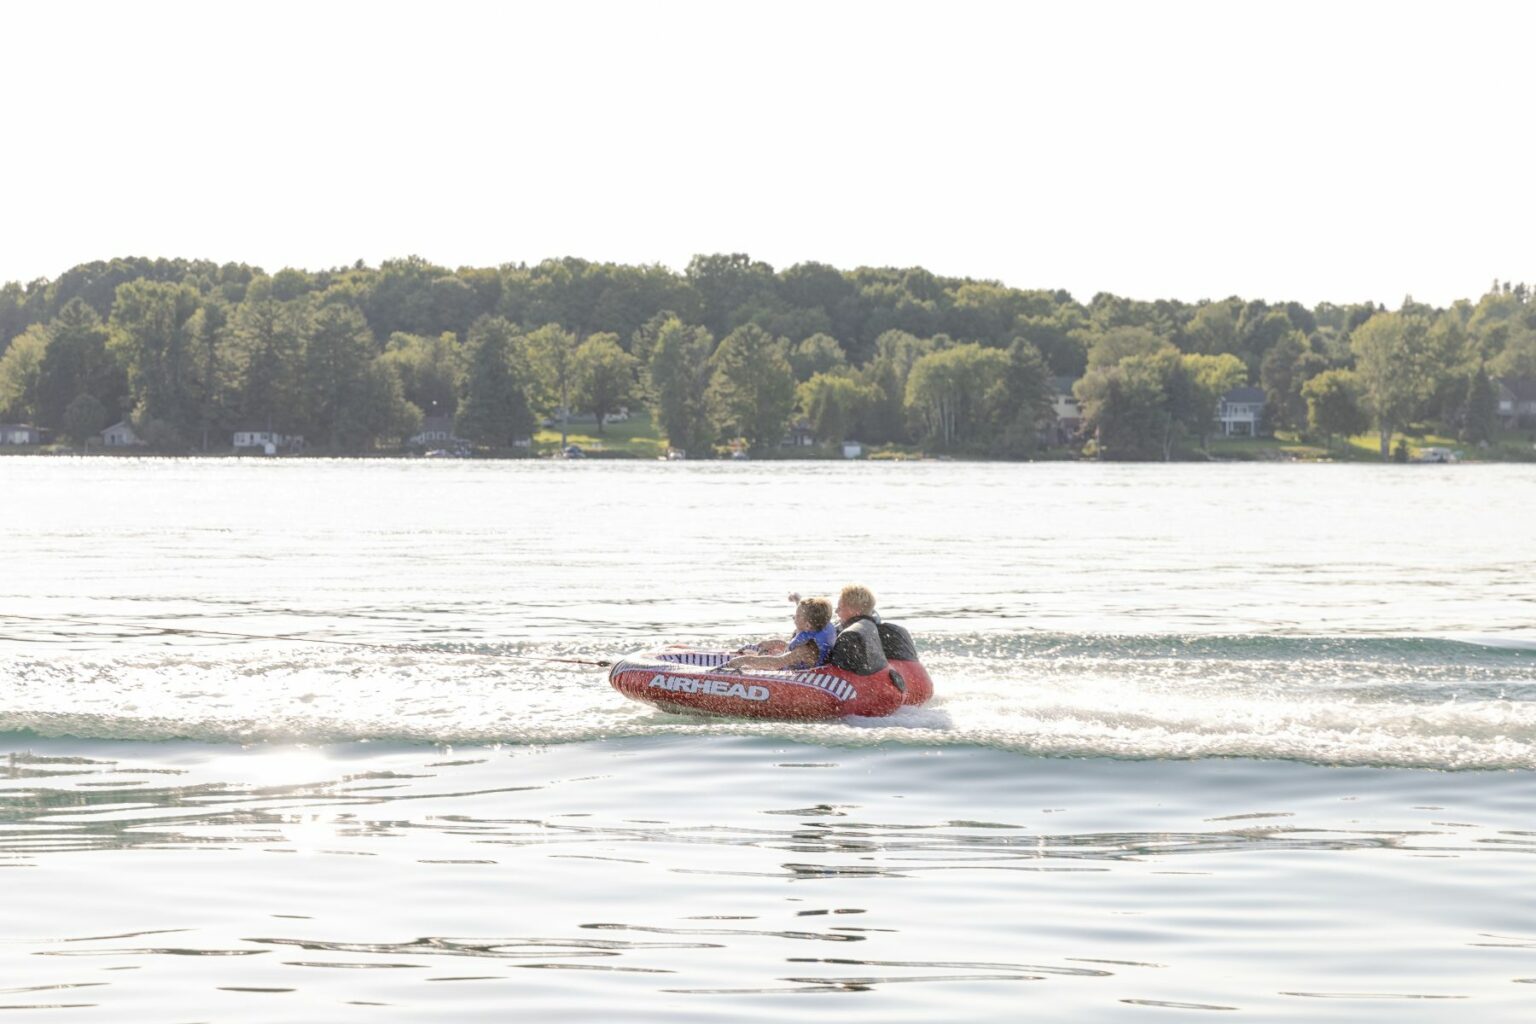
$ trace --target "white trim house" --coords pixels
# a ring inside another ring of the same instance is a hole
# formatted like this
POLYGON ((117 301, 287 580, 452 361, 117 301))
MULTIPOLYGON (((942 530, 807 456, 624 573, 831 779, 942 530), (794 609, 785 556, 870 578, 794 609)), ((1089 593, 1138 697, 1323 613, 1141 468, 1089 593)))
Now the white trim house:
POLYGON ((1246 386, 1231 389, 1220 397, 1216 418, 1223 437, 1239 436, 1256 437, 1262 422, 1265 403, 1265 393, 1261 388, 1246 386))

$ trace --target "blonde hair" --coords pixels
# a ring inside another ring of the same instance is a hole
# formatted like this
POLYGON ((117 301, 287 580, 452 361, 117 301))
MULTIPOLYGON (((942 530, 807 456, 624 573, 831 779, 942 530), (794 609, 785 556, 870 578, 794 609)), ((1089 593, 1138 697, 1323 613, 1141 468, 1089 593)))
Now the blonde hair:
POLYGON ((874 595, 868 587, 861 585, 855 584, 843 587, 839 596, 839 605, 847 606, 851 610, 857 613, 866 615, 871 613, 875 610, 876 602, 874 595))
POLYGON ((804 599, 797 602, 796 613, 803 616, 813 632, 818 632, 825 628, 831 621, 833 613, 831 602, 825 598, 818 597, 804 599))

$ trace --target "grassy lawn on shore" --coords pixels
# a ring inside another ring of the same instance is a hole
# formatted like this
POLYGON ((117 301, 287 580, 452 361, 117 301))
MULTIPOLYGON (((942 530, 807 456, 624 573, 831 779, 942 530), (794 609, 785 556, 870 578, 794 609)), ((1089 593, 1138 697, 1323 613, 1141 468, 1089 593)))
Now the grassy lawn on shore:
MULTIPOLYGON (((1343 438, 1333 438, 1331 445, 1304 439, 1293 433, 1280 432, 1274 437, 1246 438, 1214 438, 1209 441, 1207 451, 1213 459, 1240 461, 1286 460, 1296 461, 1382 462, 1379 437, 1375 432, 1343 438)), ((1536 447, 1528 431, 1499 431, 1486 449, 1435 433, 1411 434, 1395 433, 1390 444, 1394 450, 1400 441, 1406 441, 1410 459, 1418 458, 1424 449, 1434 447, 1444 448, 1454 452, 1461 461, 1507 462, 1512 461, 1536 461, 1536 447)))
MULTIPOLYGON (((1210 438, 1206 452, 1211 459, 1238 461, 1320 461, 1380 463, 1379 438, 1374 431, 1346 438, 1335 437, 1330 444, 1282 431, 1275 437, 1245 438, 1210 438)), ((668 447, 649 411, 632 412, 628 421, 606 424, 600 435, 593 423, 571 424, 567 443, 578 445, 592 457, 655 458, 664 456, 668 447)), ((1536 461, 1536 448, 1530 431, 1500 431, 1486 449, 1431 432, 1393 435, 1392 447, 1406 439, 1410 458, 1417 458, 1424 448, 1441 447, 1456 453, 1461 461, 1536 461)), ((923 459, 926 454, 917 447, 892 445, 866 448, 866 458, 877 460, 923 459)), ((560 449, 559 427, 542 429, 534 435, 533 451, 538 455, 552 455, 560 449)), ((776 449, 774 456, 792 459, 838 458, 840 453, 823 445, 815 449, 776 449)), ((1075 450, 1063 448, 1037 454, 1038 459, 1056 460, 1077 458, 1075 450)))
MULTIPOLYGON (((632 412, 626 421, 605 423, 600 434, 595 423, 571 423, 567 429, 567 444, 577 445, 589 454, 622 457, 654 458, 666 455, 667 446, 665 439, 661 437, 648 411, 632 412)), ((560 430, 557 423, 553 428, 542 428, 533 436, 533 449, 536 454, 544 455, 556 453, 562 444, 560 430)))

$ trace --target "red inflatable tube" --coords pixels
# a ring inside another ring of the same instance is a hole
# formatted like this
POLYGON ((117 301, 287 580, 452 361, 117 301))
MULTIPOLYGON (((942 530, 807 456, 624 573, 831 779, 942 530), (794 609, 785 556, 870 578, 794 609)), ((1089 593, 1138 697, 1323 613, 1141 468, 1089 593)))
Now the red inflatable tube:
POLYGON ((926 669, 920 662, 913 660, 891 660, 888 668, 899 676, 899 682, 903 690, 903 704, 911 707, 926 703, 933 696, 933 683, 926 669))
POLYGON ((933 682, 921 664, 914 661, 891 662, 890 667, 865 677, 827 666, 795 671, 741 670, 719 671, 718 666, 733 656, 728 652, 669 650, 664 652, 635 654, 620 659, 610 670, 609 679, 616 691, 667 712, 795 721, 831 720, 847 716, 885 717, 906 704, 921 704, 932 696, 933 682))

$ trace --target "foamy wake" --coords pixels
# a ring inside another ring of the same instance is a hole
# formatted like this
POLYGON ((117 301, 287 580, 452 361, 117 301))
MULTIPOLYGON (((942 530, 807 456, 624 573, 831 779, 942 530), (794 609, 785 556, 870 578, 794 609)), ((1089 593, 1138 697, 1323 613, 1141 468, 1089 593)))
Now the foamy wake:
POLYGON ((956 649, 928 660, 939 690, 935 702, 882 719, 820 724, 766 723, 684 718, 629 702, 609 688, 601 669, 419 652, 291 651, 276 646, 259 650, 247 648, 142 650, 131 655, 10 653, 0 656, 0 677, 7 681, 0 732, 93 739, 192 740, 238 743, 386 740, 442 744, 536 744, 623 737, 699 734, 763 736, 831 745, 984 746, 1038 756, 1164 759, 1231 757, 1442 769, 1536 769, 1536 701, 1521 698, 1532 687, 1526 658, 1508 665, 1458 667, 1454 657, 1414 661, 1323 657, 1300 661, 1204 652, 1194 659, 1094 648, 1032 659, 976 657, 956 649))

